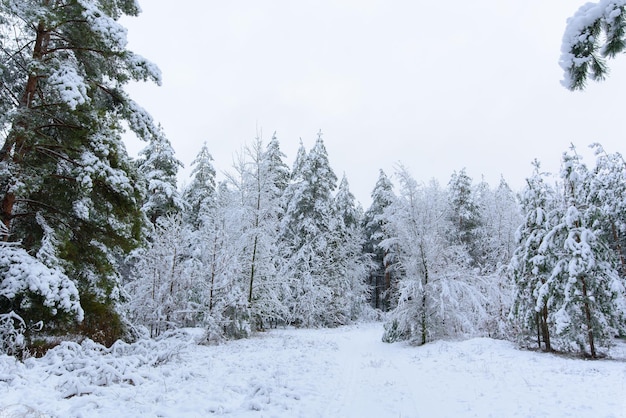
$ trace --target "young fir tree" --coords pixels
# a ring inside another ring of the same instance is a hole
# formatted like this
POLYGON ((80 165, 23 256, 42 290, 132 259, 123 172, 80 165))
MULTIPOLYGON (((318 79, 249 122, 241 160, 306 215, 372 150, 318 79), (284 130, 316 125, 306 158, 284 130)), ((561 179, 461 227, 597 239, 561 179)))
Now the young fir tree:
POLYGON ((478 205, 472 183, 472 179, 467 174, 464 168, 458 174, 455 170, 448 184, 449 206, 450 204, 451 229, 449 233, 452 244, 460 244, 466 246, 467 250, 472 258, 472 264, 479 267, 482 263, 482 253, 480 247, 480 242, 477 235, 482 222, 478 205))
POLYGON ((369 208, 365 212, 363 219, 364 231, 365 239, 363 248, 365 253, 371 256, 372 263, 368 274, 369 280, 369 285, 371 289, 371 303, 374 308, 386 311, 390 308, 392 282, 391 271, 387 268, 389 263, 385 260, 387 252, 379 245, 386 237, 386 226, 383 219, 383 215, 386 208, 394 202, 393 185, 382 169, 380 170, 378 179, 374 188, 371 194, 372 202, 369 208))
MULTIPOLYGON (((4 111, 2 117, 3 132, 0 151, 0 217, 9 234, 4 240, 19 242, 29 254, 37 254, 46 242, 46 264, 64 272, 78 287, 85 312, 83 333, 105 335, 102 341, 109 342, 120 336, 122 326, 113 313, 118 287, 117 260, 139 243, 142 223, 140 208, 141 194, 133 168, 121 139, 124 121, 142 140, 160 134, 148 114, 129 98, 122 88, 131 80, 161 80, 158 68, 126 49, 126 31, 117 21, 123 15, 138 15, 139 9, 135 1, 84 0, 69 2, 26 0, 17 2, 8 0, 0 2, 1 37, 0 106, 4 111)), ((36 321, 47 308, 40 299, 26 295, 30 301, 25 317, 36 321)))
POLYGON ((191 175, 192 180, 183 193, 184 200, 187 205, 186 212, 186 221, 196 228, 199 228, 207 211, 214 207, 216 180, 216 172, 212 164, 213 158, 209 152, 206 142, 205 142, 198 154, 191 164, 193 167, 191 175))
POLYGON ((178 171, 183 165, 176 157, 170 142, 160 131, 161 135, 156 135, 151 138, 147 147, 140 152, 140 159, 138 163, 139 171, 145 184, 145 198, 142 206, 142 210, 154 226, 159 217, 178 213, 184 209, 184 202, 177 188, 177 177, 178 171))
POLYGON ((288 166, 284 161, 285 155, 280 149, 280 145, 275 133, 274 133, 263 155, 263 166, 272 182, 269 187, 271 199, 276 199, 280 198, 289 184, 290 175, 290 170, 288 166))

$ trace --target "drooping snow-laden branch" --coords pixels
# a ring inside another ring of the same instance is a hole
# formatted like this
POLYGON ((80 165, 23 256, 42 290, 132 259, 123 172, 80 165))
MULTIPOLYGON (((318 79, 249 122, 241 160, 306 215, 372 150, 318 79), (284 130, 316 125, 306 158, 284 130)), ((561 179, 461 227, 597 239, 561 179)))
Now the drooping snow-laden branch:
POLYGON ((583 90, 589 77, 595 81, 602 81, 609 71, 605 62, 606 58, 612 58, 626 49, 626 0, 603 0, 595 3, 588 3, 579 8, 575 14, 568 19, 562 42, 561 50, 560 65, 564 71, 564 77, 561 84, 570 90, 583 90))

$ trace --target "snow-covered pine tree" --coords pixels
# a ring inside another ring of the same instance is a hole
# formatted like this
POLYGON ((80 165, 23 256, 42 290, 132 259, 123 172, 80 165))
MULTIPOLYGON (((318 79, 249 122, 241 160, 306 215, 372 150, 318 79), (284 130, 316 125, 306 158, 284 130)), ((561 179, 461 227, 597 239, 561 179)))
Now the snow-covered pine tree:
POLYGON ((576 13, 568 19, 562 42, 560 64, 564 72, 563 86, 571 90, 583 90, 588 78, 597 81, 603 80, 608 72, 605 58, 613 58, 626 49, 626 0, 601 0, 596 2, 589 2, 580 7, 576 13))
POLYGON ((591 174, 573 149, 571 153, 564 153, 561 172, 564 191, 564 206, 559 221, 545 237, 541 248, 556 253, 557 257, 550 276, 555 280, 554 307, 550 315, 555 324, 555 338, 552 343, 563 350, 585 352, 593 358, 598 356, 598 348, 610 346, 616 334, 626 332, 626 283, 618 273, 619 261, 609 245, 610 233, 601 229, 603 213, 601 209, 589 201, 589 189, 591 174))
MULTIPOLYGON (((31 254, 37 254, 47 242, 46 265, 64 272, 78 287, 85 313, 82 331, 94 337, 104 334, 103 341, 109 343, 120 336, 122 328, 113 310, 119 284, 115 261, 139 243, 142 221, 140 210, 140 194, 135 173, 121 138, 124 122, 143 140, 159 133, 150 116, 124 93, 123 86, 130 80, 151 80, 160 83, 160 73, 153 64, 126 49, 126 30, 117 21, 123 15, 137 15, 140 9, 135 1, 84 0, 68 2, 30 0, 0 1, 1 39, 0 103, 3 131, 0 152, 0 218, 9 231, 7 240, 18 243, 31 254)), ((38 320, 43 304, 37 298, 31 298, 30 313, 24 313, 29 320, 38 320)))
POLYGON ((601 228, 608 236, 609 244, 620 261, 620 275, 626 278, 626 200, 622 197, 626 195, 626 163, 620 153, 607 154, 601 145, 596 143, 591 146, 594 150, 596 157, 596 165, 590 178, 589 193, 589 204, 598 207, 602 212, 602 216, 598 220, 601 224, 601 228))
POLYGON ((552 255, 540 250, 545 237, 551 229, 555 221, 557 201, 555 197, 556 191, 550 186, 546 180, 547 173, 541 172, 539 160, 532 163, 534 168, 531 177, 526 179, 526 186, 521 193, 521 203, 524 219, 516 233, 517 245, 510 263, 509 269, 514 285, 513 303, 510 317, 514 324, 516 334, 521 344, 525 345, 531 341, 536 341, 538 347, 547 351, 551 350, 551 335, 553 330, 548 320, 548 314, 554 300, 552 296, 555 286, 552 270, 556 261, 552 255))
POLYGON ((386 252, 379 244, 382 241, 387 238, 385 230, 385 224, 382 217, 386 208, 394 201, 395 197, 393 193, 393 185, 383 170, 381 169, 375 186, 371 193, 372 202, 369 208, 365 211, 363 219, 363 225, 365 237, 364 246, 364 252, 371 257, 372 263, 368 275, 369 279, 368 283, 371 289, 371 298, 370 303, 374 308, 386 311, 390 308, 392 282, 391 271, 387 269, 387 264, 385 260, 386 252))

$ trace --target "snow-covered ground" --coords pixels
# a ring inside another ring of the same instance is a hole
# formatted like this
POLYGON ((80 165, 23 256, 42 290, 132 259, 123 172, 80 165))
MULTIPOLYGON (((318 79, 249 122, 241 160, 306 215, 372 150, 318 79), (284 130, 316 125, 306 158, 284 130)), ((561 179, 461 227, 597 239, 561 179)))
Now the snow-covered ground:
POLYGON ((486 339, 474 339, 459 342, 441 341, 419 347, 381 342, 382 324, 374 323, 333 329, 311 330, 279 329, 247 339, 216 346, 198 346, 179 337, 157 342, 116 346, 115 350, 104 350, 94 345, 68 345, 54 350, 42 359, 32 359, 22 364, 6 356, 0 358, 0 418, 12 416, 88 417, 203 417, 217 415, 237 417, 599 417, 626 417, 626 346, 620 344, 612 353, 612 359, 592 361, 518 350, 511 343, 486 339))

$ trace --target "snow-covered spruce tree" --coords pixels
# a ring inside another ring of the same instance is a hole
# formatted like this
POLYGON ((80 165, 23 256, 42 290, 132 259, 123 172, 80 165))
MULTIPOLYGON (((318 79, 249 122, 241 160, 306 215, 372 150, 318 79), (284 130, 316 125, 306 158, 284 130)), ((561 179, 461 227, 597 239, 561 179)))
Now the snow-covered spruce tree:
POLYGON ((274 133, 263 155, 264 167, 269 176, 272 180, 273 186, 269 188, 272 189, 272 197, 275 198, 281 197, 288 185, 291 173, 288 165, 284 162, 285 154, 281 151, 279 142, 276 136, 276 133, 274 133))
POLYGON ((138 162, 139 172, 145 184, 145 198, 141 209, 154 226, 160 216, 169 215, 181 212, 184 207, 184 202, 177 188, 177 177, 178 171, 183 165, 176 157, 170 142, 159 128, 158 134, 151 137, 148 145, 140 153, 140 158, 138 162))
POLYGON ((368 275, 368 281, 371 291, 370 303, 374 308, 386 311, 390 309, 391 292, 392 284, 392 276, 391 271, 387 269, 387 264, 385 261, 386 251, 378 244, 386 238, 385 225, 382 217, 386 208, 394 201, 393 189, 393 185, 383 170, 380 170, 378 179, 374 188, 371 193, 372 202, 369 208, 365 212, 363 218, 363 228, 365 236, 363 251, 371 257, 372 263, 368 275))
POLYGON ((470 268, 471 258, 462 244, 451 244, 446 235, 450 229, 452 219, 447 194, 434 182, 426 186, 420 186, 403 167, 397 173, 400 189, 397 199, 385 210, 384 219, 389 230, 389 237, 381 242, 382 249, 393 251, 393 267, 400 275, 397 306, 392 310, 385 326, 384 341, 407 340, 419 344, 445 337, 473 333, 477 324, 484 318, 483 299, 478 286, 479 277, 474 276, 474 269, 470 268))
MULTIPOLYGON (((122 326, 113 310, 119 284, 115 261, 139 243, 142 219, 140 209, 141 196, 134 170, 121 139, 124 121, 140 138, 147 139, 159 133, 149 115, 128 97, 122 88, 130 80, 161 80, 158 68, 126 49, 126 31, 117 21, 123 15, 137 15, 140 11, 135 1, 82 0, 69 2, 30 0, 2 0, 0 4, 1 35, 0 62, 0 100, 2 131, 0 154, 0 216, 9 233, 7 240, 18 243, 28 254, 41 254, 41 249, 47 244, 45 265, 63 272, 77 286, 85 313, 82 332, 109 344, 122 334, 122 326)), ((23 295, 11 299, 6 309, 22 308, 25 320, 37 321, 46 307, 42 300, 23 295)))
POLYGON ((328 311, 329 315, 326 319, 327 323, 331 325, 346 324, 358 318, 366 306, 367 294, 369 290, 366 283, 367 273, 370 268, 371 260, 369 256, 362 251, 364 242, 362 226, 363 211, 356 203, 355 199, 349 188, 348 180, 344 174, 341 180, 334 201, 334 217, 332 218, 330 239, 328 249, 328 285, 332 292, 328 311))
POLYGON ((329 164, 327 153, 320 133, 314 146, 306 156, 302 145, 292 173, 292 179, 284 194, 285 213, 281 222, 280 241, 281 247, 281 257, 280 275, 290 282, 290 293, 286 302, 289 309, 289 322, 304 327, 331 325, 328 321, 334 317, 329 310, 329 302, 332 295, 330 272, 328 267, 333 213, 333 192, 336 188, 337 178, 329 164))
POLYGON ((448 193, 450 210, 448 211, 451 222, 451 228, 449 232, 449 237, 452 246, 460 244, 465 246, 472 259, 473 266, 477 267, 482 264, 484 255, 480 247, 480 241, 477 234, 482 222, 478 204, 472 184, 472 179, 467 174, 464 168, 458 173, 455 171, 452 175, 448 184, 448 193))
POLYGON ((554 300, 554 310, 548 314, 555 325, 555 336, 552 340, 552 345, 560 350, 585 352, 593 358, 598 356, 598 348, 610 346, 615 336, 626 331, 626 283, 618 273, 619 263, 615 253, 611 249, 609 243, 610 235, 601 229, 603 213, 601 209, 589 201, 590 173, 580 160, 579 156, 574 151, 563 155, 561 174, 564 191, 564 206, 559 221, 544 238, 540 252, 551 252, 556 254, 556 260, 550 276, 555 282, 555 290, 552 296, 554 300))
POLYGON ((216 181, 216 171, 212 164, 213 158, 209 152, 205 141, 198 154, 191 164, 193 168, 191 173, 192 181, 186 188, 183 193, 183 198, 187 205, 185 212, 185 220, 196 228, 200 227, 202 223, 202 219, 206 211, 210 210, 214 205, 216 181))
POLYGON ((528 345, 531 341, 535 341, 538 348, 542 348, 547 351, 551 350, 551 334, 553 330, 548 321, 548 314, 555 300, 552 296, 555 290, 555 283, 552 272, 556 258, 541 248, 543 241, 558 217, 556 209, 557 201, 555 196, 556 192, 546 181, 547 173, 540 172, 540 164, 536 159, 533 163, 533 175, 526 179, 526 186, 521 193, 521 203, 524 220, 516 232, 517 245, 509 266, 509 270, 514 286, 513 302, 510 317, 514 325, 514 331, 521 345, 528 345))
POLYGON ((613 58, 624 50, 626 46, 626 0, 601 0, 596 2, 589 2, 580 7, 576 13, 568 19, 562 42, 560 64, 564 72, 563 86, 571 90, 583 90, 588 78, 597 81, 604 79, 608 71, 605 58, 613 58))

